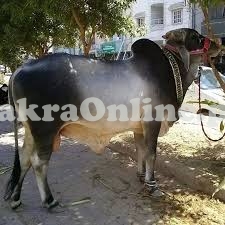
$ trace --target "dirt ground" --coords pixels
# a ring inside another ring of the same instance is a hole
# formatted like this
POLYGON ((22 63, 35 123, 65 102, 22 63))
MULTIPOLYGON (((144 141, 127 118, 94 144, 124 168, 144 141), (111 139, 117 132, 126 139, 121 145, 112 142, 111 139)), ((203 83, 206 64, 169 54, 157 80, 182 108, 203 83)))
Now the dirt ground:
MULTIPOLYGON (((225 176, 225 139, 218 142, 209 141, 204 135, 200 126, 199 117, 195 118, 191 122, 180 120, 172 127, 167 135, 159 138, 158 153, 165 158, 176 160, 182 164, 175 169, 182 174, 183 168, 182 166, 198 171, 199 176, 193 177, 193 180, 197 179, 200 180, 206 177, 217 186, 222 181, 225 176)), ((162 224, 192 224, 210 225, 213 224, 225 224, 225 204, 219 200, 213 199, 208 195, 198 192, 192 190, 185 185, 179 184, 179 188, 177 182, 173 178, 169 181, 163 182, 163 180, 159 179, 160 188, 166 192, 165 199, 161 200, 153 206, 156 211, 159 212, 162 224)), ((133 141, 134 141, 132 132, 128 132, 119 135, 112 140, 113 144, 123 149, 117 150, 122 152, 126 151, 131 152, 131 156, 135 154, 133 141)), ((203 116, 206 131, 210 137, 216 139, 222 135, 219 130, 220 120, 213 121, 208 123, 208 118, 203 116)), ((195 90, 187 92, 184 102, 197 100, 195 90)), ((184 109, 188 109, 188 104, 186 104, 184 109)), ((193 110, 193 105, 190 106, 193 110)))
MULTIPOLYGON (((23 206, 14 212, 2 199, 4 184, 0 188, 0 225, 60 225, 64 224, 71 225, 75 224, 96 225, 145 225, 149 224, 184 225, 204 225, 225 224, 225 204, 219 200, 211 199, 209 195, 197 192, 179 183, 172 177, 166 177, 159 171, 155 172, 160 189, 165 192, 165 198, 153 198, 143 191, 143 187, 136 177, 136 163, 132 158, 107 150, 102 156, 98 156, 89 150, 87 146, 80 145, 74 141, 64 139, 60 152, 54 153, 50 164, 49 173, 50 185, 56 198, 60 200, 61 207, 54 212, 49 213, 41 208, 40 199, 33 173, 31 170, 24 183, 22 196, 23 206), (88 199, 87 203, 73 206, 71 204, 84 198, 88 199)), ((210 174, 216 185, 225 175, 225 160, 224 141, 214 143, 206 140, 198 124, 191 124, 180 121, 174 125, 166 136, 159 138, 159 150, 160 154, 174 158, 191 168, 200 170, 204 174, 210 174)), ((10 171, 5 172, 4 168, 12 164, 14 152, 13 148, 14 142, 11 124, 6 122, 0 122, 0 183, 5 184, 10 171)), ((121 147, 134 151, 133 134, 129 132, 116 136, 111 143, 119 142, 121 147)), ((20 129, 20 145, 22 144, 23 130, 20 129)), ((210 128, 210 134, 216 136, 221 135, 218 131, 213 133, 210 128)), ((182 173, 182 167, 176 169, 182 173)), ((117 151, 123 152, 122 148, 117 151)), ((200 176, 194 179, 201 179, 200 176)))
MULTIPOLYGON (((40 201, 36 185, 31 174, 29 174, 25 182, 25 190, 22 195, 24 204, 16 213, 21 223, 31 225, 36 224, 49 225, 54 221, 55 224, 99 224, 134 224, 138 225, 153 224, 165 224, 174 225, 197 224, 205 225, 218 224, 225 225, 225 205, 218 200, 212 199, 208 196, 194 191, 187 187, 176 182, 173 178, 164 176, 157 171, 156 175, 160 188, 166 193, 164 198, 159 199, 150 197, 147 193, 144 192, 142 186, 135 177, 136 169, 136 162, 130 158, 114 152, 107 150, 103 156, 97 156, 88 150, 86 146, 81 146, 72 141, 64 140, 61 151, 53 156, 50 170, 51 184, 54 188, 54 192, 64 205, 90 196, 92 202, 76 207, 67 207, 57 213, 57 221, 40 208, 40 201), (85 172, 88 174, 85 179, 85 183, 78 178, 85 172), (79 217, 79 213, 85 215, 86 219, 84 223, 79 217), (79 166, 79 162, 85 168, 78 168, 74 170, 73 165, 79 166), (98 209, 102 210, 100 214, 96 208, 90 206, 95 203, 98 209), (73 216, 72 217, 74 222, 71 222, 71 211, 73 216), (78 176, 76 183, 74 175, 78 176), (80 211, 77 215, 75 210, 80 211)), ((176 157, 184 157, 191 160, 192 155, 199 155, 195 152, 203 153, 206 148, 208 153, 212 152, 212 146, 202 142, 203 150, 197 151, 192 141, 189 147, 187 137, 180 134, 180 138, 175 140, 174 137, 178 135, 175 129, 165 137, 160 139, 160 148, 167 154, 172 154, 176 157), (180 151, 184 145, 185 151, 180 151), (167 145, 169 140, 172 145, 167 145)), ((13 157, 13 152, 12 148, 13 142, 13 133, 4 133, 0 138, 2 146, 8 146, 6 150, 8 156, 13 157)), ((114 138, 123 142, 125 147, 128 143, 132 147, 133 140, 132 133, 126 133, 114 138)), ((10 164, 5 152, 1 147, 0 152, 1 156, 0 161, 2 167, 10 164)), ((0 208, 0 213, 5 215, 5 211, 11 215, 8 205, 2 202, 0 208)), ((219 154, 213 154, 212 160, 218 160, 218 156, 222 157, 219 153, 222 149, 220 144, 220 148, 214 147, 213 150, 219 154)), ((7 173, 0 176, 0 181, 3 182, 9 174, 7 173)), ((19 135, 22 137, 22 130, 19 135)), ((7 223, 0 222, 2 225, 7 223)))
MULTIPOLYGON (((163 224, 191 224, 189 225, 199 224, 203 225, 207 224, 225 224, 225 204, 219 200, 213 199, 208 195, 192 190, 185 185, 178 184, 177 181, 172 178, 165 181, 162 178, 158 177, 158 182, 161 189, 166 193, 165 198, 158 201, 152 206, 160 215, 163 224)), ((225 174, 224 167, 224 163, 222 163, 223 153, 223 144, 215 145, 207 143, 204 137, 198 128, 193 132, 193 126, 187 125, 186 129, 190 129, 192 126, 192 136, 186 132, 180 132, 184 125, 182 125, 177 124, 166 136, 159 139, 160 154, 168 155, 177 159, 184 163, 185 166, 188 165, 196 169, 202 170, 202 173, 208 172, 215 177, 215 183, 220 181, 219 177, 225 174), (196 139, 196 141, 193 140, 193 135, 196 139)), ((123 143, 119 146, 125 146, 122 148, 128 148, 130 152, 134 148, 133 143, 133 135, 130 131, 119 135, 112 140, 113 143, 123 143)), ((177 168, 182 174, 182 167, 177 168)), ((201 179, 201 177, 197 177, 193 179, 201 179)), ((123 151, 125 150, 118 149, 118 151, 123 151)))

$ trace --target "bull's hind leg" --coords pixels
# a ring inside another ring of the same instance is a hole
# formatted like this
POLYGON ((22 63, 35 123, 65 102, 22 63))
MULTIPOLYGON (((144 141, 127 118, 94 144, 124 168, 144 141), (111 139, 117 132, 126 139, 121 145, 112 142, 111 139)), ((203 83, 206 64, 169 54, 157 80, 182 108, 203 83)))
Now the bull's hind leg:
POLYGON ((145 178, 145 170, 146 170, 145 166, 145 162, 144 158, 146 150, 146 146, 144 142, 144 138, 143 134, 135 133, 134 131, 134 135, 136 150, 137 150, 138 158, 137 163, 138 161, 137 175, 140 181, 143 182, 144 182, 145 178))
POLYGON ((155 170, 156 152, 158 139, 159 131, 160 133, 161 122, 157 121, 151 121, 149 122, 145 122, 143 123, 144 137, 145 144, 147 148, 147 151, 144 158, 145 158, 146 166, 145 180, 145 184, 148 189, 152 195, 159 196, 163 195, 163 194, 157 187, 157 186, 154 174, 155 170))
POLYGON ((21 203, 20 197, 21 193, 22 186, 24 178, 31 165, 30 159, 31 153, 32 155, 34 145, 33 142, 33 138, 28 128, 25 128, 25 136, 23 145, 22 149, 18 149, 18 153, 17 151, 16 154, 13 171, 9 181, 7 185, 6 193, 4 197, 6 201, 7 200, 11 197, 11 207, 14 209, 18 207, 21 203))
POLYGON ((35 150, 31 158, 32 167, 33 167, 35 174, 42 202, 44 207, 49 208, 51 208, 59 204, 58 203, 56 200, 55 201, 50 190, 47 179, 47 172, 48 166, 52 151, 52 145, 47 144, 43 144, 44 147, 39 147, 36 149, 35 150))

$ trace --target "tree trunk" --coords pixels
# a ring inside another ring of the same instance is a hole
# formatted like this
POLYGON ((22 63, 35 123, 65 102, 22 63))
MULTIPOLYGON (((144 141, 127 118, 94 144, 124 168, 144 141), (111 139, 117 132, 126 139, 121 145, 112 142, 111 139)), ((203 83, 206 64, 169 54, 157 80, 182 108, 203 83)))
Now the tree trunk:
POLYGON ((84 52, 84 55, 87 56, 88 56, 91 48, 92 42, 90 43, 86 43, 84 47, 83 45, 84 52))
MULTIPOLYGON (((199 3, 204 15, 205 19, 205 22, 204 20, 206 27, 209 38, 213 39, 218 45, 220 44, 218 39, 215 36, 213 32, 212 27, 209 21, 209 15, 208 8, 205 6, 200 2, 201 3, 199 3)), ((212 62, 210 57, 209 60, 210 66, 211 66, 215 76, 224 92, 225 94, 225 83, 221 77, 220 76, 216 68, 215 69, 215 65, 212 62)))
POLYGON ((85 31, 80 31, 80 39, 82 43, 84 55, 87 56, 89 53, 89 48, 88 50, 85 36, 85 31))
POLYGON ((43 56, 48 54, 49 47, 48 49, 47 44, 46 45, 42 44, 44 45, 40 45, 38 52, 36 55, 37 58, 39 58, 43 56))
POLYGON ((44 55, 44 50, 41 45, 38 50, 38 53, 36 55, 37 58, 39 58, 44 55))
POLYGON ((96 30, 96 26, 91 27, 92 29, 92 30, 89 36, 87 30, 87 25, 85 23, 79 15, 79 10, 75 8, 73 8, 72 11, 72 15, 75 21, 75 22, 78 26, 80 33, 80 38, 83 48, 84 55, 87 56, 89 55, 89 51, 90 51, 93 40, 95 36, 96 30))
POLYGON ((205 23, 208 35, 210 38, 215 39, 215 37, 213 33, 211 25, 209 21, 209 17, 208 8, 205 7, 200 3, 201 8, 203 12, 205 19, 204 21, 205 23))
POLYGON ((88 39, 88 37, 86 37, 85 32, 83 32, 85 33, 81 32, 80 37, 82 43, 84 55, 87 56, 88 56, 91 48, 92 44, 95 34, 95 32, 93 31, 88 39))

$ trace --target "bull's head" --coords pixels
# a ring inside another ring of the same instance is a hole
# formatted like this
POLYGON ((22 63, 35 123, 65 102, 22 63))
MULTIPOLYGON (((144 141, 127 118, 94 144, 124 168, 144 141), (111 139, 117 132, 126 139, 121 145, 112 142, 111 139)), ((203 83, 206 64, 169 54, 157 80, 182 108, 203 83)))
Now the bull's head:
POLYGON ((190 62, 190 55, 193 54, 197 55, 197 54, 201 55, 205 54, 211 57, 214 57, 218 55, 221 50, 219 44, 203 36, 196 31, 197 30, 186 28, 180 28, 182 29, 178 29, 167 32, 163 37, 166 41, 167 44, 170 44, 176 47, 180 54, 187 70, 189 70, 190 62))

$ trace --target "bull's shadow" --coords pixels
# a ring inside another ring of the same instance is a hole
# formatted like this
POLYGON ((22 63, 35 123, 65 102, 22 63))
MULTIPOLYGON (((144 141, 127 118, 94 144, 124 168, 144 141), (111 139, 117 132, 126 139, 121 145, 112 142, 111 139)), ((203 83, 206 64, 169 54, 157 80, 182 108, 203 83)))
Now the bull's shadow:
POLYGON ((0 121, 0 135, 9 133, 13 131, 13 126, 12 122, 8 121, 0 121))
MULTIPOLYGON (((149 203, 155 210, 161 214, 162 221, 170 221, 170 224, 199 224, 198 221, 206 221, 205 224, 210 224, 209 220, 213 221, 215 217, 211 216, 210 220, 208 214, 203 213, 210 208, 215 213, 217 206, 217 204, 221 211, 225 210, 224 204, 216 199, 210 199, 210 193, 204 192, 208 194, 203 194, 199 186, 193 187, 195 186, 194 181, 198 182, 207 178, 210 177, 210 182, 216 181, 215 176, 217 177, 217 181, 223 177, 225 173, 225 167, 224 158, 225 156, 222 143, 216 146, 200 147, 196 148, 196 154, 191 154, 183 150, 183 156, 179 153, 180 149, 177 147, 187 146, 191 144, 187 142, 187 138, 182 141, 180 141, 179 146, 174 144, 170 141, 160 138, 159 143, 157 166, 157 170, 161 173, 156 177, 159 182, 159 188, 165 192, 165 198, 157 199, 150 196, 146 196, 145 199, 149 199, 149 203), (198 171, 197 176, 193 173, 191 174, 193 182, 190 186, 189 180, 190 174, 184 173, 184 168, 189 171, 198 171), (176 182, 177 177, 173 174, 178 174, 178 172, 183 179, 178 179, 181 183, 176 182), (175 172, 171 171, 171 167, 175 172), (184 181, 182 185, 181 180, 184 181)), ((121 134, 116 138, 112 139, 112 143, 109 147, 116 151, 118 151, 135 159, 137 158, 134 142, 133 134, 130 132, 121 134)), ((218 220, 222 218, 218 210, 218 220)), ((193 142, 193 136, 192 136, 186 133, 193 142)), ((175 130, 180 134, 180 130, 176 128, 175 130)), ((173 137, 173 141, 176 142, 176 138, 173 137)), ((193 146, 189 146, 189 150, 191 150, 193 146)), ((198 142, 198 138, 196 138, 196 142, 198 142)), ((203 142, 207 142, 203 138, 203 142)), ((211 190, 214 191, 215 187, 211 190)))

